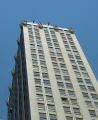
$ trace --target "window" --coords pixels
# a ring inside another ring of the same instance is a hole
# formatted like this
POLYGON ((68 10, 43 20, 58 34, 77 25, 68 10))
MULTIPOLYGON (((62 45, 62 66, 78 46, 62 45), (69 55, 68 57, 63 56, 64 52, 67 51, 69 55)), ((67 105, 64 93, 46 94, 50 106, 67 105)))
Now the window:
POLYGON ((54 52, 50 52, 51 57, 52 56, 55 56, 55 53, 54 52))
POLYGON ((47 120, 46 115, 45 113, 39 113, 40 120, 47 120))
POLYGON ((35 78, 35 84, 37 84, 41 85, 41 79, 39 79, 35 78))
POLYGON ((82 58, 79 56, 75 55, 76 59, 80 60, 82 58))
POLYGON ((57 83, 59 87, 64 87, 64 83, 62 82, 57 82, 57 83))
POLYGON ((66 119, 67 120, 73 120, 73 117, 71 117, 67 116, 66 119))
POLYGON ((42 87, 40 86, 36 86, 36 92, 42 92, 42 87))
POLYGON ((74 65, 72 65, 72 66, 74 70, 78 70, 78 67, 74 65))
POLYGON ((43 78, 48 78, 48 73, 42 73, 43 78))
POLYGON ((66 50, 68 54, 72 54, 71 50, 66 50))
POLYGON ((83 83, 83 79, 81 78, 77 78, 77 80, 79 83, 83 83))
POLYGON ((89 110, 89 112, 91 116, 92 117, 96 117, 96 112, 93 110, 89 110))
POLYGON ((82 71, 83 76, 87 78, 89 77, 88 73, 83 73, 82 71))
POLYGON ((33 69, 38 70, 39 68, 39 66, 37 65, 33 65, 33 69))
POLYGON ((62 57, 62 54, 61 53, 57 53, 58 58, 59 57, 62 57))
POLYGON ((93 107, 92 103, 90 102, 92 101, 86 101, 87 108, 88 107, 93 107))
POLYGON ((37 100, 39 101, 43 101, 44 99, 43 95, 41 94, 37 94, 37 100))
POLYGON ((54 51, 53 47, 49 47, 49 51, 52 52, 54 51))
POLYGON ((85 67, 80 67, 81 72, 82 71, 86 71, 85 67))
POLYGON ((75 96, 75 95, 74 91, 68 91, 68 92, 70 96, 75 96))
POLYGON ((44 59, 46 58, 42 55, 39 55, 39 59, 44 59))
POLYGON ((92 86, 88 86, 88 88, 91 92, 95 92, 95 88, 92 86))
POLYGON ((58 68, 54 68, 54 72, 56 73, 60 73, 60 70, 58 68))
POLYGON ((79 55, 78 51, 74 51, 72 52, 76 55, 79 55))
POLYGON ((77 105, 77 100, 75 99, 70 99, 72 104, 73 105, 77 105))
POLYGON ((47 71, 47 67, 43 66, 41 66, 42 71, 47 71))
POLYGON ((91 84, 92 83, 90 79, 85 79, 85 81, 87 84, 91 84))
POLYGON ((38 72, 34 72, 34 77, 40 77, 40 73, 38 72))
POLYGON ((48 110, 51 112, 55 111, 55 106, 53 105, 48 105, 48 110))
POLYGON ((41 66, 42 65, 46 65, 46 62, 44 61, 40 61, 41 66))
POLYGON ((69 76, 64 76, 64 80, 66 81, 70 81, 70 80, 69 76))
POLYGON ((61 100, 62 98, 62 103, 64 104, 68 104, 69 103, 68 98, 63 98, 62 96, 61 100))
POLYGON ((71 83, 66 83, 66 87, 69 88, 73 88, 73 87, 71 83))
POLYGON ((68 73, 68 71, 64 69, 61 69, 63 74, 67 75, 68 73))
POLYGON ((48 80, 43 80, 44 84, 45 85, 50 86, 50 81, 48 80))
POLYGON ((78 72, 74 71, 77 77, 81 77, 81 76, 80 72, 78 72))
POLYGON ((96 94, 91 94, 91 95, 93 99, 98 99, 98 95, 96 94))
POLYGON ((52 92, 51 88, 45 88, 45 92, 48 94, 52 94, 52 92))
POLYGON ((80 109, 78 108, 73 108, 75 114, 81 114, 80 111, 80 109))
POLYGON ((52 114, 48 115, 50 116, 50 120, 57 120, 57 119, 56 115, 52 114))
POLYGON ((70 114, 71 114, 71 112, 70 107, 63 106, 64 110, 65 113, 70 114))
POLYGON ((64 59, 62 58, 58 58, 59 62, 64 62, 64 59))
POLYGON ((70 60, 71 64, 76 64, 75 60, 70 60))
POLYGON ((56 52, 60 52, 61 51, 60 48, 55 48, 56 52))
POLYGON ((80 85, 80 89, 84 91, 86 91, 87 90, 85 85, 80 85))
POLYGON ((60 95, 66 95, 66 94, 65 90, 59 89, 60 95))
POLYGON ((56 57, 51 57, 52 62, 53 61, 56 61, 56 57))
POLYGON ((62 68, 66 68, 66 65, 65 64, 61 64, 60 62, 60 67, 62 68))
POLYGON ((58 67, 58 64, 54 62, 52 62, 53 66, 54 67, 58 67))
POLYGON ((88 93, 83 93, 85 92, 82 93, 84 98, 89 99, 89 97, 88 93))
POLYGON ((76 120, 83 120, 83 118, 76 118, 76 120))
POLYGON ((47 102, 49 102, 53 103, 54 101, 52 96, 46 96, 47 102))
POLYGON ((57 80, 62 80, 61 75, 55 75, 57 80))
POLYGON ((81 61, 77 61, 79 65, 83 65, 83 62, 81 61))
POLYGON ((95 102, 95 105, 98 110, 98 102, 95 102))
POLYGON ((36 60, 32 60, 33 65, 34 64, 38 64, 38 61, 36 60))
POLYGON ((45 110, 45 105, 42 103, 38 103, 38 109, 41 110, 45 110))
POLYGON ((74 59, 73 55, 68 55, 70 59, 74 59))
POLYGON ((36 53, 36 50, 35 49, 31 49, 31 53, 36 53))
POLYGON ((74 50, 77 50, 76 46, 72 46, 70 47, 74 50))

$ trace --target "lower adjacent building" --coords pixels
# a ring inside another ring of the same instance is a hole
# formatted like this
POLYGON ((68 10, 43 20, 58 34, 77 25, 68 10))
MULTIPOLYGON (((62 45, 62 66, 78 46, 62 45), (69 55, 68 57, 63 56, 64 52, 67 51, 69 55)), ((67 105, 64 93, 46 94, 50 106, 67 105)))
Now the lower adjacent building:
POLYGON ((20 26, 21 28, 21 32, 20 37, 18 41, 18 48, 17 52, 15 56, 15 66, 12 72, 12 82, 9 88, 10 92, 9 97, 7 101, 8 111, 8 120, 98 120, 98 83, 86 58, 80 46, 78 41, 72 28, 68 29, 50 25, 50 24, 46 25, 41 23, 23 21, 20 26))

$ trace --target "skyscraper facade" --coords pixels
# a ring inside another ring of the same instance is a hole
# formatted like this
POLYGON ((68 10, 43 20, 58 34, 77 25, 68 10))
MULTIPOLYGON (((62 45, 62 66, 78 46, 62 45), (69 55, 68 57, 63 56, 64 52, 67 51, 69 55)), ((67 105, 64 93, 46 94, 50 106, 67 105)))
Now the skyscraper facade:
POLYGON ((9 88, 10 92, 9 97, 7 101, 8 109, 8 120, 98 120, 98 83, 88 62, 81 48, 72 28, 68 29, 55 26, 47 25, 41 23, 29 22, 25 21, 20 24, 21 29, 21 33, 18 42, 18 50, 15 56, 15 66, 12 72, 12 82, 9 88))

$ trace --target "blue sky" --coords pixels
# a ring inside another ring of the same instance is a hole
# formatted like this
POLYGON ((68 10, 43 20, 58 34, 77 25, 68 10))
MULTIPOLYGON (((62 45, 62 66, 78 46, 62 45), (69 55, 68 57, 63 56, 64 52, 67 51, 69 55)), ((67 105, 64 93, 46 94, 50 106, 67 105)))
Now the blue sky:
POLYGON ((97 51, 98 45, 98 0, 47 0, 0 0, 0 117, 4 120, 8 119, 7 118, 7 113, 6 100, 9 94, 8 87, 11 82, 12 78, 11 75, 11 71, 14 66, 14 56, 17 50, 17 44, 16 40, 17 40, 20 34, 20 29, 19 25, 22 20, 32 21, 34 20, 37 22, 42 22, 46 24, 49 22, 53 25, 55 25, 68 28, 72 27, 75 31, 75 33, 88 60, 94 72, 97 79, 98 79, 98 49, 97 51))

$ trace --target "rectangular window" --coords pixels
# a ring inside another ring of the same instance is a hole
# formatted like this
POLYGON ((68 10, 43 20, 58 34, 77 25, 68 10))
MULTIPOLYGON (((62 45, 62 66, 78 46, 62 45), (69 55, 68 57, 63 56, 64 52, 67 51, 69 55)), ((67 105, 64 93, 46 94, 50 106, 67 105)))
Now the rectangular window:
POLYGON ((39 113, 40 120, 47 120, 46 115, 45 113, 39 113))
POLYGON ((81 77, 81 76, 80 72, 78 72, 74 71, 77 77, 81 77))
POLYGON ((89 110, 89 112, 91 116, 92 117, 96 117, 96 112, 93 110, 89 110))
POLYGON ((64 95, 65 97, 66 93, 65 90, 59 89, 60 95, 64 95))
POLYGON ((57 80, 62 80, 61 75, 55 75, 57 80))
POLYGON ((82 93, 84 98, 89 99, 89 97, 88 93, 83 93, 85 92, 82 93))
POLYGON ((52 114, 48 115, 50 116, 50 120, 57 120, 57 119, 56 115, 52 114))
POLYGON ((67 116, 66 115, 66 120, 73 120, 73 117, 67 116))
POLYGON ((70 83, 66 83, 66 87, 69 88, 73 88, 73 85, 70 83))
POLYGON ((95 105, 98 110, 98 102, 95 102, 95 105))
POLYGON ((76 65, 72 65, 72 66, 74 70, 78 70, 78 67, 76 65))
POLYGON ((85 79, 85 82, 88 84, 92 84, 91 80, 89 79, 85 79))
POLYGON ((54 62, 52 62, 53 66, 54 67, 58 67, 58 64, 54 62))
POLYGON ((98 99, 98 95, 96 94, 91 94, 92 98, 96 100, 98 99))
POLYGON ((88 107, 93 107, 92 103, 90 102, 92 101, 86 101, 87 108, 88 107))
POLYGON ((48 80, 43 80, 44 84, 45 85, 50 86, 50 81, 48 80))
POLYGON ((37 100, 39 101, 43 101, 44 99, 43 95, 41 94, 37 94, 37 100))
POLYGON ((41 79, 34 78, 35 80, 35 84, 41 85, 41 79))
POLYGON ((36 86, 36 92, 42 92, 42 87, 40 86, 36 86))
POLYGON ((45 105, 42 103, 38 103, 38 109, 41 110, 45 110, 45 105))
POLYGON ((92 86, 88 86, 88 88, 91 92, 95 92, 95 88, 92 86))
POLYGON ((89 77, 88 73, 83 73, 82 71, 83 76, 87 78, 89 77))
POLYGON ((55 106, 53 105, 48 105, 48 109, 50 112, 54 112, 55 110, 55 106))
POLYGON ((34 77, 40 77, 40 73, 38 72, 34 72, 34 77))
POLYGON ((77 78, 77 80, 79 83, 83 83, 83 79, 81 78, 77 78))
POLYGON ((47 102, 52 103, 54 102, 54 100, 52 96, 46 96, 47 102))
POLYGON ((61 100, 62 98, 62 103, 65 104, 69 104, 68 98, 63 98, 62 96, 61 100))
POLYGON ((65 113, 70 114, 71 114, 71 112, 70 107, 63 106, 64 110, 65 113))
POLYGON ((63 87, 64 89, 64 83, 62 82, 57 82, 57 83, 59 87, 63 87))
POLYGON ((68 91, 68 92, 70 96, 75 96, 75 95, 74 91, 68 91))
POLYGON ((73 105, 78 105, 77 102, 77 100, 75 99, 71 99, 72 106, 73 105))
POLYGON ((52 92, 51 88, 45 88, 45 92, 48 94, 52 94, 52 92))
POLYGON ((54 72, 56 73, 60 73, 60 70, 58 68, 54 68, 54 72))
POLYGON ((48 75, 48 73, 42 73, 43 78, 49 78, 48 75))
POLYGON ((80 109, 78 108, 73 108, 75 114, 81 114, 80 111, 80 109))
POLYGON ((86 91, 87 90, 85 85, 80 85, 80 89, 84 91, 86 91))
POLYGON ((64 80, 66 81, 70 81, 70 80, 69 76, 64 76, 64 80))

